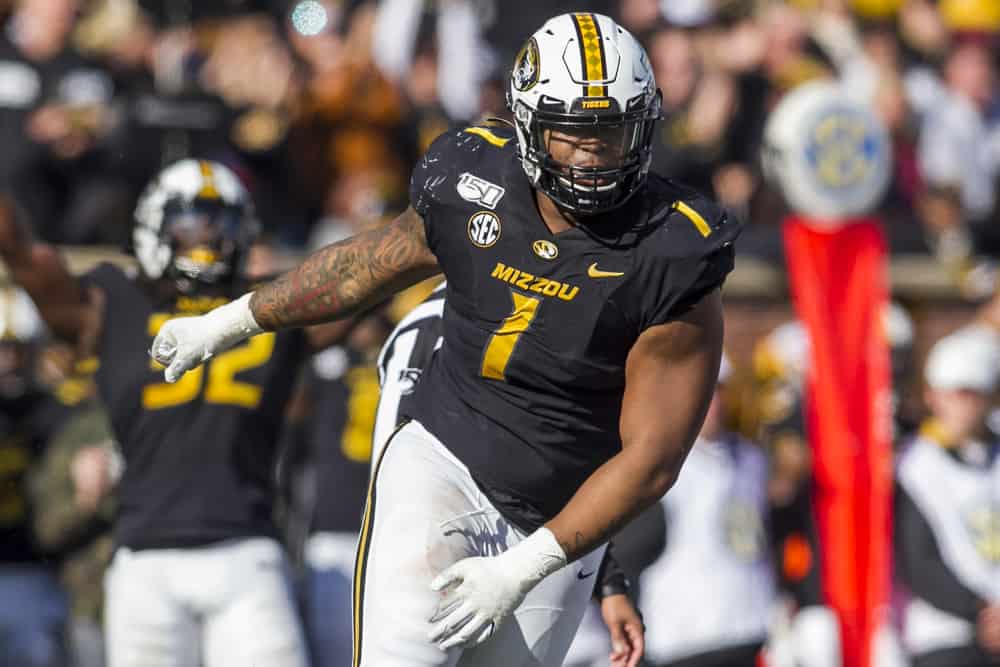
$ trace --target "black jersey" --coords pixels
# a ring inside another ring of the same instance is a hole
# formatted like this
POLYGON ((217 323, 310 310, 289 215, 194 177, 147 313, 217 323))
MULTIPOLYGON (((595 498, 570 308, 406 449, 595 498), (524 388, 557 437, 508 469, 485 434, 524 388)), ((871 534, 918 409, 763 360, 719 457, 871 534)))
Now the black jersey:
POLYGON ((671 321, 723 282, 733 266, 733 242, 739 231, 719 207, 688 189, 653 175, 624 208, 563 232, 552 235, 537 212, 534 193, 517 157, 512 131, 477 127, 448 133, 438 138, 414 171, 410 194, 412 206, 423 217, 427 239, 448 280, 444 318, 444 342, 417 388, 415 404, 409 411, 462 461, 491 500, 516 524, 530 530, 558 513, 586 478, 622 448, 618 426, 625 383, 625 360, 634 342, 645 328, 671 321))
POLYGON ((100 364, 96 377, 99 392, 106 406, 125 461, 125 472, 118 488, 119 508, 115 524, 116 543, 133 548, 170 548, 206 544, 226 539, 275 533, 272 518, 272 494, 278 435, 299 362, 305 348, 303 332, 263 333, 217 356, 172 384, 163 383, 162 368, 148 357, 149 346, 163 322, 175 316, 200 314, 229 300, 225 297, 175 297, 160 304, 141 286, 111 264, 102 264, 88 275, 89 281, 105 290, 106 304, 98 353, 100 364))
POLYGON ((306 436, 314 464, 316 488, 310 531, 315 532, 356 532, 360 530, 368 485, 373 431, 379 392, 377 371, 374 363, 360 352, 346 346, 326 349, 314 357, 308 378, 308 390, 312 411, 306 425, 306 436))
POLYGON ((45 556, 36 539, 32 527, 33 516, 29 490, 29 478, 31 471, 41 460, 48 441, 71 412, 47 394, 33 391, 17 398, 0 400, 0 563, 21 563, 41 561, 45 556))

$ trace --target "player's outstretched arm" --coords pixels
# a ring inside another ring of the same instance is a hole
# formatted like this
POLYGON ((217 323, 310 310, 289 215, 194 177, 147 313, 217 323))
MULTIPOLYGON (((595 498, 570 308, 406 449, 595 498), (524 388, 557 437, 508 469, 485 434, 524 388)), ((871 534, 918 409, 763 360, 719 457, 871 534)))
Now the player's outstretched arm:
POLYGON ((235 301, 201 316, 171 320, 164 324, 153 343, 151 354, 157 361, 166 366, 165 379, 173 383, 187 371, 209 359, 216 353, 262 331, 318 324, 343 318, 368 309, 398 291, 441 272, 436 259, 428 246, 422 217, 412 208, 408 209, 388 225, 364 232, 315 252, 298 267, 235 301))
POLYGON ((546 525, 565 552, 568 562, 581 557, 612 537, 630 520, 662 497, 673 484, 701 427, 716 384, 722 351, 723 323, 720 291, 713 291, 678 320, 652 327, 643 332, 630 352, 626 366, 626 384, 620 422, 623 450, 596 471, 581 487, 562 511, 546 525))
MULTIPOLYGON (((63 339, 78 345, 89 343, 95 339, 101 319, 100 295, 96 289, 89 293, 70 272, 56 250, 51 246, 34 240, 14 201, 8 195, 0 194, 0 255, 13 281, 25 289, 36 305, 42 318, 53 333, 63 339)), ((89 354, 89 350, 83 349, 83 354, 89 354)))
POLYGON ((295 269, 257 290, 250 301, 250 308, 255 320, 265 331, 314 324, 342 318, 367 309, 395 293, 440 272, 437 261, 426 242, 423 220, 413 208, 409 208, 388 225, 365 232, 317 251, 295 269))

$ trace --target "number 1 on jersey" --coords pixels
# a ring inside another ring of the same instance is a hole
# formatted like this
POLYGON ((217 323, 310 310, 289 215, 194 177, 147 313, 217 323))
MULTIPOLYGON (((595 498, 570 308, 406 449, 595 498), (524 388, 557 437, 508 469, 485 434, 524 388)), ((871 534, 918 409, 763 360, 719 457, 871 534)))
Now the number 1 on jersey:
POLYGON ((507 317, 491 337, 486 347, 482 362, 481 375, 485 378, 504 381, 506 368, 511 356, 522 333, 528 329, 536 315, 540 303, 539 299, 523 295, 512 290, 511 294, 513 299, 514 309, 511 315, 507 317))

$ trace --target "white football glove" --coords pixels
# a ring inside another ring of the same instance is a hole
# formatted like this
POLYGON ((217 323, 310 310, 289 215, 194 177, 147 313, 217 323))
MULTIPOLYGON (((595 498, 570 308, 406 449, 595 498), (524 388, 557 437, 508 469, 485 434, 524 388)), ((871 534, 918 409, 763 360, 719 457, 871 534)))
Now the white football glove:
POLYGON ((154 360, 165 366, 164 377, 169 384, 175 382, 186 372, 206 361, 218 352, 223 351, 244 340, 263 331, 252 315, 249 304, 252 294, 248 293, 235 301, 217 308, 201 316, 170 319, 163 324, 154 340, 150 353, 154 360))
POLYGON ((428 638, 443 650, 459 646, 471 646, 479 644, 491 637, 502 621, 520 605, 529 591, 545 577, 566 565, 566 555, 551 532, 543 527, 507 551, 495 557, 470 557, 457 562, 433 580, 431 587, 435 592, 454 587, 445 593, 440 609, 428 620, 433 626, 428 638))

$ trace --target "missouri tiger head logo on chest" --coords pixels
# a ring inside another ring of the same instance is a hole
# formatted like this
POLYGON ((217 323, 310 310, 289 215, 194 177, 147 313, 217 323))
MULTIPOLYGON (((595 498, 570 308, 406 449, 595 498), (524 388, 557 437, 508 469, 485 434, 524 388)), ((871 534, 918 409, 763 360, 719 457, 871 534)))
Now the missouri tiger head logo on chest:
POLYGON ((533 252, 539 257, 546 260, 553 260, 559 255, 558 247, 553 243, 546 240, 536 240, 533 244, 533 252))

